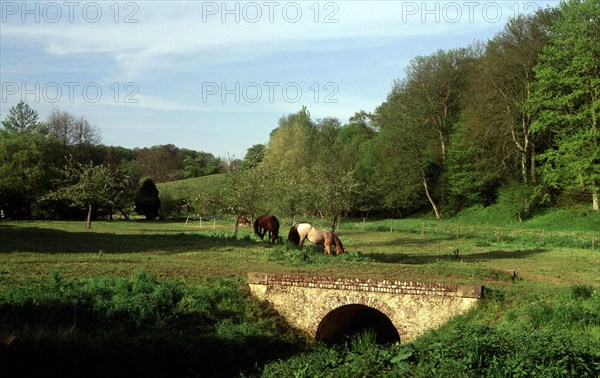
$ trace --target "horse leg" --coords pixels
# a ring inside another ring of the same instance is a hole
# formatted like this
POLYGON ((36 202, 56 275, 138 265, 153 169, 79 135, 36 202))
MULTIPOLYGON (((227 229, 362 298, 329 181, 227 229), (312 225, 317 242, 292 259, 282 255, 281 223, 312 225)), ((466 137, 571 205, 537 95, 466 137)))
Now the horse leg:
POLYGON ((327 255, 331 255, 331 249, 330 244, 325 244, 324 247, 324 254, 327 255))
POLYGON ((301 249, 303 247, 303 243, 306 237, 307 236, 300 236, 300 240, 298 245, 301 249))

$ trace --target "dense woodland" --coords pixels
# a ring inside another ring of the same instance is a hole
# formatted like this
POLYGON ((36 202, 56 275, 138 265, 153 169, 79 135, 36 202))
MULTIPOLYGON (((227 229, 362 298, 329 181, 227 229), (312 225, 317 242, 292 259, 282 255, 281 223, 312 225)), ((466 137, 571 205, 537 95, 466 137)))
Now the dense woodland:
MULTIPOLYGON (((137 149, 102 146, 99 128, 58 108, 44 121, 39 120, 36 111, 23 102, 14 106, 3 120, 0 135, 0 203, 6 216, 15 218, 42 217, 67 217, 73 209, 85 209, 92 206, 125 210, 132 207, 134 195, 144 179, 165 182, 227 171, 229 188, 217 198, 220 211, 232 214, 254 214, 269 210, 285 216, 318 215, 335 222, 341 215, 385 215, 404 216, 418 212, 432 212, 439 220, 467 208, 503 203, 514 209, 515 221, 524 219, 540 207, 586 205, 598 211, 600 183, 600 5, 597 0, 570 0, 527 16, 513 18, 493 39, 454 50, 439 50, 430 55, 415 57, 394 82, 386 99, 373 111, 358 110, 346 125, 334 118, 312 119, 307 107, 281 118, 266 144, 251 146, 241 162, 224 162, 209 153, 180 149, 171 145, 137 149), (70 192, 64 188, 78 188, 70 192)), ((202 212, 208 201, 191 200, 187 205, 202 212)))

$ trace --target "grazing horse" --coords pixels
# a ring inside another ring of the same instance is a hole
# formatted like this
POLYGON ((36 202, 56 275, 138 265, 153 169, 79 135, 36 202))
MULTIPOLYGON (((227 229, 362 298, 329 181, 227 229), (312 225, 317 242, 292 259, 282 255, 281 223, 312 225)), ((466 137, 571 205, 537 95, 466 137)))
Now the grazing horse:
POLYGON ((336 255, 344 254, 344 248, 338 236, 331 231, 327 230, 320 230, 316 228, 309 223, 298 223, 291 228, 288 235, 288 240, 292 242, 296 245, 302 247, 304 240, 307 239, 312 243, 324 246, 324 254, 331 255, 331 245, 335 243, 336 255))
POLYGON ((256 235, 263 239, 265 234, 268 232, 269 236, 269 242, 274 244, 278 241, 279 237, 278 233, 279 231, 279 221, 275 216, 271 215, 262 215, 257 218, 254 223, 254 231, 256 235))
POLYGON ((252 224, 250 219, 248 216, 244 215, 240 215, 237 219, 236 223, 239 225, 245 226, 249 226, 252 224))

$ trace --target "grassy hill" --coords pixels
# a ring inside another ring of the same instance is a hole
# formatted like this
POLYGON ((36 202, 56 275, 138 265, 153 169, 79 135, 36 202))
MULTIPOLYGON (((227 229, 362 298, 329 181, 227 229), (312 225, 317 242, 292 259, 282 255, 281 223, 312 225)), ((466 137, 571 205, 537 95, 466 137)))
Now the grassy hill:
POLYGON ((225 174, 216 174, 212 175, 164 183, 156 184, 159 192, 167 191, 177 198, 193 198, 200 192, 218 193, 226 187, 227 179, 225 174))

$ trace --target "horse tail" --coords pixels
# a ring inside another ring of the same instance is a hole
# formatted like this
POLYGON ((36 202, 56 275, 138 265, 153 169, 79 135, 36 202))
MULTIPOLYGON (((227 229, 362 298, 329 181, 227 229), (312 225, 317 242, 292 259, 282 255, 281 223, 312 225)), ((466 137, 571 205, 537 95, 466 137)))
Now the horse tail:
POLYGON ((279 241, 279 231, 280 225, 278 219, 273 215, 270 216, 271 224, 272 237, 271 242, 275 243, 279 241))
POLYGON ((288 241, 292 242, 293 243, 297 246, 299 246, 300 240, 300 236, 297 230, 297 225, 295 225, 291 227, 290 230, 288 234, 288 241))
POLYGON ((333 233, 332 234, 333 238, 336 248, 336 255, 339 255, 344 253, 345 251, 341 241, 337 235, 333 233))

